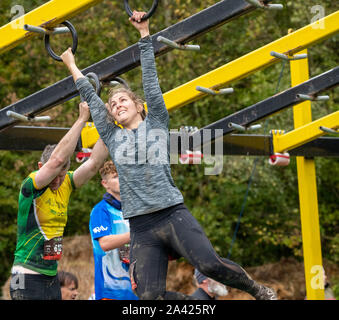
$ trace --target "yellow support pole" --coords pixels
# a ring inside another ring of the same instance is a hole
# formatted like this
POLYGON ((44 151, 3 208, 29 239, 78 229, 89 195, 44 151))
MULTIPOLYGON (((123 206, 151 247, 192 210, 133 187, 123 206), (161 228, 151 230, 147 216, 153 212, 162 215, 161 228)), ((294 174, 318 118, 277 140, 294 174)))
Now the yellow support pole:
MULTIPOLYGON (((304 265, 306 286, 306 294, 308 300, 324 300, 324 283, 322 261, 321 245, 317 193, 315 164, 313 159, 307 159, 303 157, 297 157, 297 167, 299 196, 301 223, 304 261, 304 265)), ((308 59, 290 61, 291 79, 291 83, 292 87, 297 85, 309 79, 308 59)), ((311 101, 306 101, 296 105, 293 109, 294 123, 294 127, 297 128, 312 121, 311 106, 311 101)), ((307 53, 306 49, 298 53, 307 53)))
POLYGON ((18 17, 14 20, 0 28, 0 54, 5 52, 37 34, 23 30, 24 24, 40 27, 45 27, 52 28, 64 21, 71 18, 104 0, 52 0, 33 10, 22 16, 18 17))
POLYGON ((275 133, 274 131, 272 132, 273 140, 273 148, 275 153, 282 153, 291 149, 297 148, 297 147, 315 139, 327 133, 320 129, 320 126, 325 127, 331 129, 337 129, 339 126, 339 111, 333 113, 323 117, 317 120, 302 126, 285 134, 280 134, 280 132, 275 133))

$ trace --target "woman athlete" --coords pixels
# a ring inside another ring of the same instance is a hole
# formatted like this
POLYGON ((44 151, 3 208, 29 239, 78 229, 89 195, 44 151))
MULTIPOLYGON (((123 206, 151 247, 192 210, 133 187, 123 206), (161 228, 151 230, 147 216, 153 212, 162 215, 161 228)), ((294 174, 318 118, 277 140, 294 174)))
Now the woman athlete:
POLYGON ((119 175, 123 214, 125 219, 129 219, 131 239, 130 266, 130 274, 136 293, 140 299, 194 299, 179 292, 166 292, 166 281, 169 256, 186 258, 191 264, 206 276, 231 287, 243 290, 259 300, 277 300, 276 294, 273 290, 256 282, 237 264, 218 255, 215 251, 200 225, 185 206, 183 196, 175 185, 171 175, 169 156, 169 117, 158 81, 154 54, 148 21, 141 20, 145 12, 134 12, 129 20, 140 33, 141 38, 138 43, 142 70, 142 80, 147 109, 147 115, 142 102, 132 91, 122 88, 111 90, 107 105, 100 99, 90 83, 77 67, 70 48, 61 57, 71 73, 77 88, 90 107, 92 117, 100 136, 108 148, 119 175))

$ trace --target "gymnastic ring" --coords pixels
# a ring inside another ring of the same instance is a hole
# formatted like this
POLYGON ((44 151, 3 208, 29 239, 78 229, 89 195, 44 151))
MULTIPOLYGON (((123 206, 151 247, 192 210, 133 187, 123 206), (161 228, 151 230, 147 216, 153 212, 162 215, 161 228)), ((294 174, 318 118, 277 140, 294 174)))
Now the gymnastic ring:
POLYGON ((102 87, 101 86, 100 80, 99 79, 96 73, 92 72, 88 72, 90 73, 86 74, 86 77, 90 79, 93 79, 95 84, 95 89, 98 96, 100 97, 102 87))
MULTIPOLYGON (((100 97, 101 91, 102 88, 101 83, 97 75, 93 72, 88 72, 90 73, 86 74, 86 79, 87 77, 90 82, 91 78, 94 82, 95 84, 95 90, 98 96, 100 97)), ((80 96, 81 102, 84 102, 85 100, 83 96, 81 94, 80 96)))
POLYGON ((128 89, 130 89, 129 85, 128 85, 127 81, 126 81, 123 79, 119 77, 108 77, 108 78, 102 81, 102 82, 104 86, 109 86, 111 85, 111 81, 115 81, 122 85, 128 89))
MULTIPOLYGON (((151 8, 141 19, 141 21, 147 20, 149 18, 153 15, 157 8, 159 0, 154 0, 151 8)), ((130 7, 128 3, 128 0, 124 0, 124 6, 127 13, 130 17, 133 15, 133 12, 130 7)))
MULTIPOLYGON (((65 20, 65 21, 60 24, 62 24, 66 26, 70 31, 72 36, 73 41, 72 46, 72 53, 75 54, 78 44, 78 38, 76 30, 72 24, 69 21, 65 20)), ((49 34, 45 34, 44 38, 45 46, 46 49, 49 54, 54 60, 62 62, 62 60, 59 56, 55 54, 50 45, 50 39, 49 34)))
POLYGON ((115 77, 115 78, 111 80, 114 81, 114 80, 118 82, 124 86, 128 89, 130 88, 127 82, 123 79, 119 77, 115 77))

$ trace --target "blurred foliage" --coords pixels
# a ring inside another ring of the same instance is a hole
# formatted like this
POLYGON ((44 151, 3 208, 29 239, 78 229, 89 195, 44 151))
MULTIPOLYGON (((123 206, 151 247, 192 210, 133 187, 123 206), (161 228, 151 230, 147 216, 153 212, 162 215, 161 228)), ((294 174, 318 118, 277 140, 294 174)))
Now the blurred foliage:
MULTIPOLYGON (((278 0, 286 9, 277 12, 258 10, 238 18, 193 41, 201 46, 201 52, 172 51, 156 59, 161 87, 165 92, 244 55, 287 34, 290 28, 296 30, 310 23, 315 15, 310 9, 316 5, 322 5, 327 16, 339 9, 339 3, 329 0, 314 0, 296 1, 278 0)), ((241 223, 233 249, 231 259, 243 265, 250 266, 276 261, 283 257, 292 256, 302 260, 302 247, 296 162, 292 157, 290 166, 281 168, 268 166, 267 158, 260 158, 256 167, 241 223)), ((227 256, 254 162, 254 157, 240 157, 224 156, 223 161, 223 170, 218 176, 204 175, 206 164, 190 166, 172 165, 172 173, 175 181, 185 198, 185 203, 204 228, 209 238, 220 255, 227 256)), ((182 125, 204 126, 275 94, 281 71, 282 77, 277 91, 282 91, 290 87, 289 65, 276 64, 232 84, 236 93, 226 96, 206 97, 187 106, 171 112, 171 128, 178 128, 182 125)), ((8 105, 53 84, 69 75, 64 65, 51 59, 45 51, 41 36, 36 36, 0 56, 0 109, 8 105)), ((79 43, 76 59, 80 68, 85 68, 137 42, 138 34, 129 23, 121 0, 106 0, 71 19, 79 34, 79 43)), ((0 151, 1 176, 0 193, 1 220, 0 237, 0 283, 7 279, 13 259, 16 240, 17 201, 20 184, 30 171, 35 170, 41 152, 20 152, 0 151)), ((339 263, 339 238, 338 234, 339 162, 337 158, 315 158, 323 256, 332 261, 339 263)), ((88 234, 89 213, 94 204, 100 200, 104 191, 98 176, 73 194, 69 206, 69 219, 64 235, 88 234)), ((162 0, 150 22, 151 32, 156 33, 218 2, 210 0, 162 0)), ((309 48, 310 75, 315 76, 338 65, 338 36, 334 36, 309 48)), ((77 116, 79 97, 40 114, 52 116, 53 122, 37 124, 59 127, 70 127, 77 116)), ((0 26, 7 24, 12 19, 11 8, 20 3, 27 13, 48 1, 34 0, 2 0, 0 7, 0 26)), ((286 110, 267 119, 266 124, 258 133, 268 133, 270 129, 293 130, 293 119, 292 110, 286 110)), ((313 120, 338 110, 338 90, 334 89, 329 92, 331 100, 312 104, 313 120)), ((142 95, 140 66, 122 75, 135 91, 142 95)), ((53 36, 52 47, 59 54, 70 45, 69 35, 53 36)), ((147 11, 153 0, 132 0, 129 5, 135 9, 147 11)), ((75 169, 78 165, 74 160, 71 169, 75 169)), ((103 92, 104 99, 108 92, 103 92)))
POLYGON ((334 283, 334 285, 332 285, 332 289, 335 297, 338 301, 339 299, 339 278, 337 277, 333 277, 335 278, 331 279, 331 283, 334 283))

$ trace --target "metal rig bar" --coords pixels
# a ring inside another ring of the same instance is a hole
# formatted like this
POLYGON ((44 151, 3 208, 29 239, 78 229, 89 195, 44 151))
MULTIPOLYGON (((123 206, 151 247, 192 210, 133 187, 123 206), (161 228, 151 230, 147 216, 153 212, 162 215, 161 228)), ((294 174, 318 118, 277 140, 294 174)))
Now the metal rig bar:
POLYGON ((229 127, 230 122, 238 124, 242 126, 247 126, 258 121, 301 102, 295 95, 299 92, 305 92, 305 94, 316 94, 322 91, 330 89, 338 85, 339 83, 339 66, 326 72, 308 80, 294 87, 288 89, 280 93, 237 112, 213 123, 201 129, 197 132, 193 134, 190 143, 189 149, 193 151, 200 147, 199 143, 194 141, 198 141, 201 139, 194 139, 194 135, 199 135, 204 144, 216 139, 214 131, 216 129, 223 129, 223 136, 231 133, 235 130, 229 127), (203 133, 204 129, 211 129, 211 135, 204 137, 203 133))
POLYGON ((288 61, 295 60, 299 60, 307 58, 307 54, 297 54, 293 56, 290 56, 273 51, 271 51, 270 54, 271 56, 284 60, 288 61))
POLYGON ((326 25, 326 28, 320 29, 315 29, 313 23, 302 28, 245 55, 192 80, 167 92, 163 95, 167 109, 170 110, 181 107, 204 97, 201 93, 196 90, 196 86, 202 86, 208 88, 218 88, 228 86, 232 83, 246 77, 259 70, 281 61, 270 56, 270 51, 283 52, 290 56, 324 39, 334 35, 339 31, 339 11, 338 11, 320 20, 326 25))
POLYGON ((32 118, 22 115, 12 111, 7 111, 6 113, 8 117, 11 117, 17 120, 27 122, 40 122, 49 121, 52 119, 48 116, 32 117, 32 118))
MULTIPOLYGON (((159 35, 172 39, 181 43, 186 43, 234 19, 256 9, 243 1, 233 0, 225 0, 217 3, 188 18, 169 27, 153 35, 153 43, 155 55, 158 56, 172 50, 171 48, 162 44, 155 40, 159 35)), ((34 114, 42 112, 71 99, 79 95, 71 76, 62 80, 27 97, 0 110, 0 131, 7 127, 15 125, 15 120, 7 117, 5 111, 12 110, 24 114, 34 114)), ((101 81, 109 78, 118 76, 140 65, 140 53, 137 43, 81 71, 85 74, 92 72, 96 73, 101 81)), ((38 23, 33 24, 38 26, 38 23)))
POLYGON ((261 128, 261 125, 260 124, 254 125, 247 127, 230 122, 228 125, 228 127, 239 131, 244 131, 251 130, 251 131, 261 128))
MULTIPOLYGON (((0 150, 23 151, 43 151, 47 144, 57 144, 67 132, 68 132, 69 128, 42 127, 26 126, 15 126, 5 131, 0 134, 0 150)), ((81 139, 79 139, 77 146, 76 151, 82 151, 81 139)))
POLYGON ((314 96, 302 94, 297 94, 297 98, 300 100, 307 101, 307 100, 312 101, 325 101, 329 100, 329 96, 328 95, 322 96, 314 96))
POLYGON ((103 1, 101 0, 54 0, 48 2, 16 19, 5 25, 0 28, 0 54, 7 51, 37 34, 36 32, 27 32, 24 28, 24 24, 50 29, 62 22, 75 16, 93 6, 103 1))
MULTIPOLYGON (((315 22, 290 34, 210 72, 176 88, 171 90, 164 94, 165 103, 169 111, 184 106, 205 96, 196 90, 196 85, 212 88, 220 87, 245 77, 260 69, 267 67, 280 61, 269 56, 271 51, 287 52, 291 55, 337 33, 339 29, 338 21, 339 17, 339 10, 321 20, 326 24, 326 28, 320 29, 314 29, 315 22)), ((183 42, 187 42, 233 18, 247 12, 252 6, 243 6, 244 3, 236 0, 220 2, 160 32, 153 37, 156 37, 161 34, 168 38, 175 38, 183 42)), ((5 112, 12 109, 24 114, 38 113, 78 96, 72 77, 68 77, 51 86, 44 89, 0 110, 0 131, 7 127, 15 125, 15 121, 6 117, 5 112)), ((136 43, 134 45, 85 69, 82 73, 95 72, 101 80, 126 72, 140 64, 139 51, 136 43)), ((171 48, 163 46, 158 41, 153 41, 154 48, 156 56, 171 50, 171 48)))
POLYGON ((51 30, 39 27, 29 25, 25 24, 24 26, 24 30, 41 34, 45 35, 46 34, 62 34, 70 32, 70 30, 66 27, 61 27, 55 28, 51 30))
POLYGON ((233 93, 234 91, 234 89, 232 88, 225 88, 218 90, 214 90, 212 89, 199 86, 197 86, 196 89, 197 90, 201 92, 213 95, 219 95, 233 93))
POLYGON ((261 0, 244 0, 258 8, 262 9, 273 10, 282 10, 284 8, 282 4, 267 4, 265 3, 261 0))
MULTIPOLYGON (((242 156, 242 155, 249 156, 268 156, 272 155, 270 146, 271 146, 272 137, 268 135, 246 134, 231 134, 223 137, 223 155, 242 156)), ((320 137, 294 149, 289 150, 290 156, 319 157, 339 157, 339 138, 333 137, 320 137)), ((212 141, 211 149, 214 150, 214 142, 212 141)), ((201 151, 203 152, 203 147, 201 147, 201 151)))
POLYGON ((325 132, 320 129, 320 125, 331 128, 339 128, 339 111, 330 114, 312 122, 308 123, 293 130, 287 133, 283 134, 279 132, 272 132, 273 136, 273 149, 275 153, 287 152, 289 150, 297 147, 305 143, 315 139, 325 134, 325 132))
POLYGON ((326 133, 335 134, 339 134, 339 131, 331 129, 332 128, 323 127, 325 126, 321 126, 318 128, 326 133))
POLYGON ((179 44, 173 41, 168 39, 161 36, 158 36, 157 39, 157 41, 161 42, 169 46, 174 49, 184 50, 191 51, 198 51, 200 50, 200 46, 198 45, 185 45, 179 44))
MULTIPOLYGON (((45 127, 23 126, 14 126, 1 133, 0 138, 0 150, 23 151, 42 151, 47 144, 57 144, 68 131, 70 128, 45 127)), ((242 156, 242 155, 253 156, 269 156, 271 152, 270 148, 272 139, 272 135, 238 134, 231 134, 223 137, 223 151, 224 155, 242 156)), ((321 137, 294 149, 290 150, 289 153, 292 156, 298 156, 313 157, 317 156, 326 157, 339 157, 339 138, 333 137, 321 137)), ((84 148, 93 146, 98 138, 97 131, 88 123, 83 130, 81 139, 79 139, 76 151, 80 151, 84 148)), ((174 142, 172 145, 180 144, 180 135, 176 132, 170 132, 170 139, 174 142)), ((171 150, 171 154, 175 154, 175 150, 171 150)))

